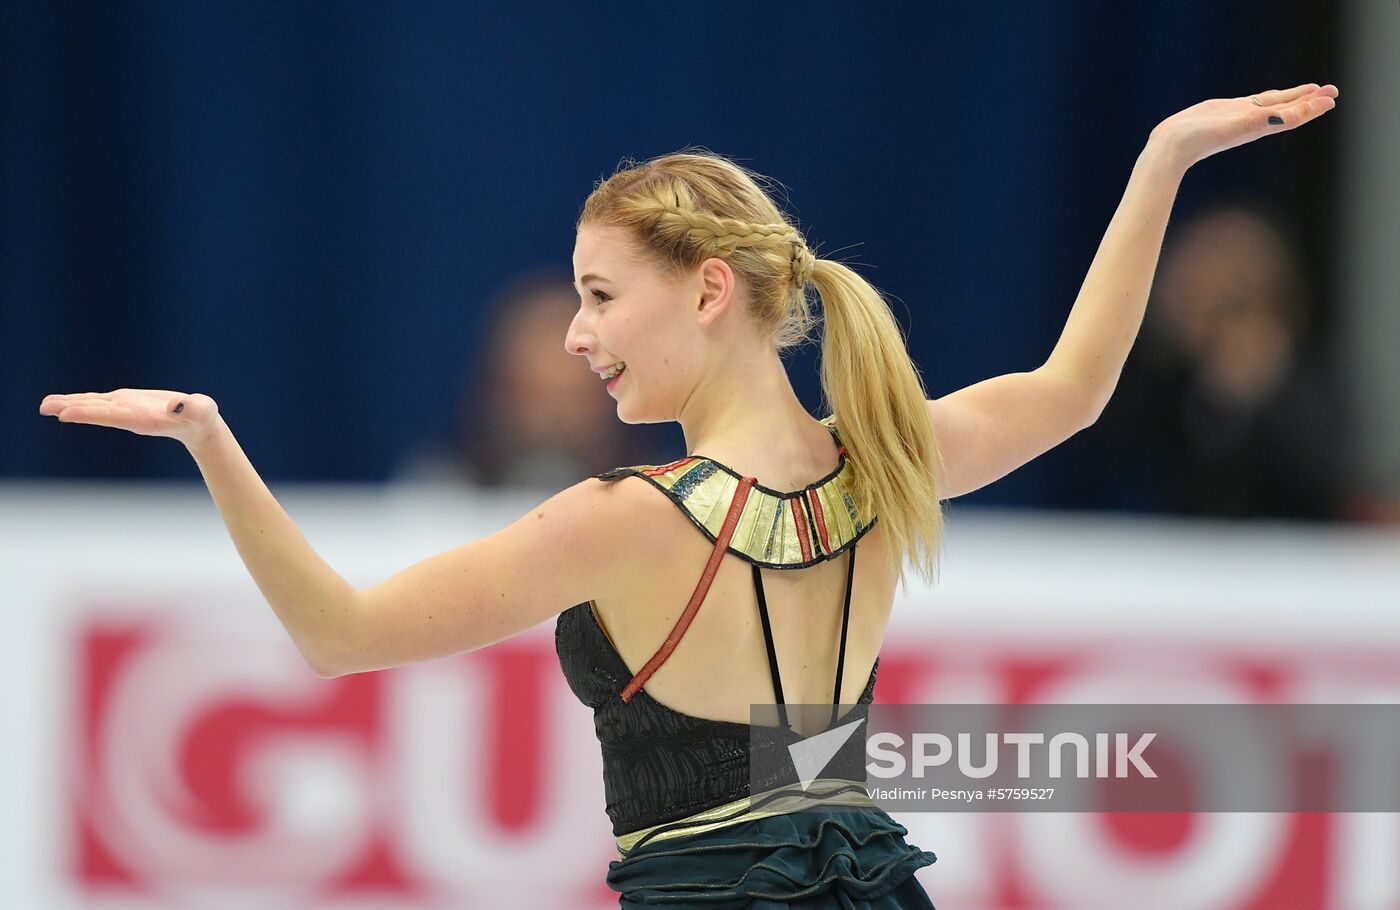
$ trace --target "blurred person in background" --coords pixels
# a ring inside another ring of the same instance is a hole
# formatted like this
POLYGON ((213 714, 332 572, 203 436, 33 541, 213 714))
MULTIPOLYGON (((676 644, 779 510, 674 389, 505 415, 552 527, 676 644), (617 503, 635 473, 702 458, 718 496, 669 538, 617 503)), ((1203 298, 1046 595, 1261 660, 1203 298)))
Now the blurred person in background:
POLYGON ((579 370, 577 359, 562 351, 556 341, 569 326, 579 299, 567 269, 540 267, 516 277, 491 299, 488 318, 490 323, 467 384, 457 402, 447 438, 423 440, 406 452, 390 478, 395 481, 460 483, 488 487, 559 489, 577 482, 577 478, 620 464, 650 461, 661 444, 652 428, 631 427, 614 420, 612 401, 601 393, 598 379, 579 370))
POLYGON ((1346 518, 1353 502, 1354 435, 1345 402, 1319 344, 1309 286, 1299 266, 1305 256, 1275 218, 1255 203, 1218 203, 1181 224, 1163 254, 1153 288, 1140 343, 1127 362, 1117 392, 1095 427, 1095 472, 1103 482, 1083 488, 1091 506, 1142 509, 1194 516, 1334 520, 1346 518))

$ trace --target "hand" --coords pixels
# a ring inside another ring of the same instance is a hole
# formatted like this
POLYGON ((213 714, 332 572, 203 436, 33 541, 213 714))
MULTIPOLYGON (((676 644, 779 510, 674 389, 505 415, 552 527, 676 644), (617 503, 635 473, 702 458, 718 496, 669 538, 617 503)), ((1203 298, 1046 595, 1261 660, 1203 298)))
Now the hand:
POLYGON ((1168 117, 1155 127, 1149 137, 1149 143, 1158 142, 1171 150, 1181 167, 1188 168, 1195 163, 1219 152, 1276 133, 1293 129, 1318 117, 1335 107, 1338 90, 1336 86, 1309 83, 1289 89, 1263 91, 1256 94, 1262 106, 1255 105, 1248 97, 1206 100, 1168 117), (1282 123, 1269 123, 1271 117, 1281 119, 1282 123))
POLYGON ((197 442, 215 427, 219 419, 216 401, 207 395, 166 390, 120 389, 105 393, 94 392, 47 395, 40 404, 39 414, 57 416, 61 422, 84 423, 118 428, 142 435, 177 438, 188 446, 197 442))

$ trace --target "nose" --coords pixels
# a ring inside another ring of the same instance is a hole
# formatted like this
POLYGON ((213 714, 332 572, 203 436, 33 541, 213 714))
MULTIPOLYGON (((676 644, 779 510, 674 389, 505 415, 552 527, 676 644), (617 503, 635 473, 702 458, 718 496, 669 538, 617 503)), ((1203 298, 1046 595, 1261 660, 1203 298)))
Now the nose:
POLYGON ((566 352, 573 355, 586 355, 595 348, 595 340, 588 327, 582 308, 575 315, 566 333, 565 342, 566 352))

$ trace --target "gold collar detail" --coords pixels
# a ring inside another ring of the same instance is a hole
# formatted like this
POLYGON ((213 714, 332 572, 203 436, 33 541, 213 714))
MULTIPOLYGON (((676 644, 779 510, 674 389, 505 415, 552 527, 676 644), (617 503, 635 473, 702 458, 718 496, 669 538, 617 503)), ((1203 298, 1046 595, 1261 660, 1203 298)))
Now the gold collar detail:
MULTIPOLYGON (((851 488, 853 467, 834 425, 829 417, 824 423, 831 432, 838 449, 838 465, 830 474, 798 491, 780 491, 755 483, 750 491, 727 550, 763 568, 796 569, 820 563, 841 553, 873 526, 877 518, 858 515, 851 488)), ((640 465, 618 468, 593 476, 610 481, 635 474, 665 492, 712 542, 716 541, 742 475, 717 460, 696 454, 665 465, 640 465)))

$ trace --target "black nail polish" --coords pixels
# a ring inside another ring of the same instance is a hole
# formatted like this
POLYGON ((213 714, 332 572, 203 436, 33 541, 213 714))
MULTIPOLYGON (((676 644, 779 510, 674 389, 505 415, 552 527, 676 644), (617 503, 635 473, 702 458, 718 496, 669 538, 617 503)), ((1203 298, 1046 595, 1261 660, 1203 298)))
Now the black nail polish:
POLYGON ((1268 123, 1272 125, 1281 125, 1285 122, 1282 118, 1276 115, 1269 115, 1268 123))
POLYGON ((174 413, 178 414, 182 412, 184 408, 184 403, 182 402, 178 404, 173 410, 174 413))

